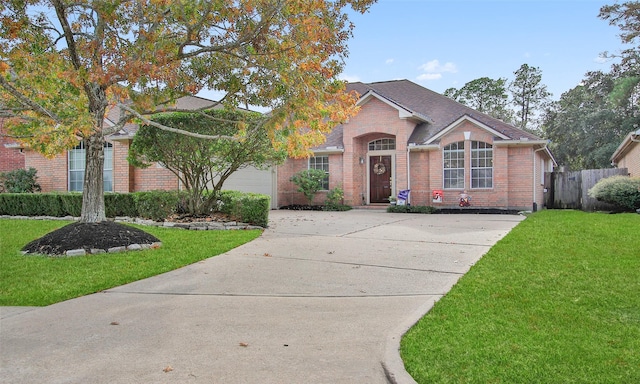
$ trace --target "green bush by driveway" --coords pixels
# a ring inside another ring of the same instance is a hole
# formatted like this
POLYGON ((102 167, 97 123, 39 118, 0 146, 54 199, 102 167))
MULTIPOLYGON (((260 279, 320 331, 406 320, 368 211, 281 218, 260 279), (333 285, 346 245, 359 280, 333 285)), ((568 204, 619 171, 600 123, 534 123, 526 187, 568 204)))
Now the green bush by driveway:
POLYGON ((420 383, 640 383, 640 214, 600 214, 575 211, 543 211, 534 214, 521 223, 487 253, 430 312, 402 338, 401 353, 408 372, 420 383))

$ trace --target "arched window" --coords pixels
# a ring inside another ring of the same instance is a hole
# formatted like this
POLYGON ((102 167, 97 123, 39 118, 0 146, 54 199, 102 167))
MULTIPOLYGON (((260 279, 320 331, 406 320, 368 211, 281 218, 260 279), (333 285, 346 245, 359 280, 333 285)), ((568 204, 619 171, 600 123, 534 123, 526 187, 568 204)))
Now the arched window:
MULTIPOLYGON (((82 191, 86 164, 86 155, 84 143, 80 141, 80 144, 68 152, 68 191, 82 191)), ((113 192, 113 145, 107 142, 104 146, 104 192, 113 192)))
POLYGON ((493 154, 492 145, 484 142, 472 141, 471 154, 471 188, 492 188, 493 186, 492 180, 493 172, 493 154))
POLYGON ((381 139, 380 139, 369 142, 368 147, 369 151, 388 150, 395 150, 396 148, 396 144, 395 139, 391 138, 383 138, 381 139))
POLYGON ((444 188, 451 189, 464 189, 464 142, 458 142, 452 143, 444 147, 443 154, 443 168, 444 172, 443 176, 444 184, 444 188))

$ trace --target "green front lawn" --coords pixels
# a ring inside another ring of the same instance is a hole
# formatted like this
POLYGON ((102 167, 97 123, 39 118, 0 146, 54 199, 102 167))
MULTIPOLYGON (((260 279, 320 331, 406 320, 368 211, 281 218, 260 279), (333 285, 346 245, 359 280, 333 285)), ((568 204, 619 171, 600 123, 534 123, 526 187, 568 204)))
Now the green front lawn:
POLYGON ((401 354, 408 372, 420 383, 640 383, 640 215, 587 213, 575 211, 544 211, 534 214, 521 223, 487 253, 430 312, 402 338, 401 354))
POLYGON ((0 224, 0 305, 9 306, 43 306, 107 289, 169 271, 220 254, 254 239, 262 234, 260 230, 192 231, 138 226, 160 239, 163 244, 160 249, 109 254, 102 254, 77 257, 66 257, 24 256, 18 251, 27 243, 69 223, 59 221, 21 220, 1 219, 0 224))

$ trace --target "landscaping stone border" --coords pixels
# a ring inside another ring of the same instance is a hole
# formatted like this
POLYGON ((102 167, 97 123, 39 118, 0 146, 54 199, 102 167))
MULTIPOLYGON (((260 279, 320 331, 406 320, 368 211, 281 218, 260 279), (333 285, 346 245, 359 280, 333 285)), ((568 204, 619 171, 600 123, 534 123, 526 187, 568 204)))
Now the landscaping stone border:
MULTIPOLYGON (((235 221, 223 222, 214 221, 210 222, 190 222, 186 223, 170 222, 158 222, 146 219, 127 217, 117 217, 109 220, 121 223, 129 223, 173 229, 188 230, 248 230, 255 229, 264 230, 263 227, 235 221)), ((69 250, 59 257, 65 256, 69 257, 78 256, 83 256, 88 254, 111 253, 115 253, 128 251, 143 250, 161 247, 162 242, 157 242, 150 244, 132 244, 128 246, 123 246, 106 249, 92 249, 88 251, 84 249, 79 249, 69 250)), ((40 216, 20 216, 0 215, 0 219, 39 220, 54 220, 79 221, 81 217, 64 216, 66 217, 40 216)))
MULTIPOLYGON (((188 230, 249 230, 256 229, 263 230, 266 228, 259 226, 235 221, 223 222, 216 221, 206 222, 201 222, 197 221, 184 223, 163 221, 164 222, 157 222, 152 220, 128 217, 114 217, 107 220, 123 223, 132 223, 141 225, 188 230)), ((79 217, 66 216, 64 217, 42 216, 20 216, 0 215, 0 219, 13 219, 36 220, 56 220, 79 221, 79 217)))
MULTIPOLYGON (((45 255, 51 257, 63 257, 84 256, 90 254, 118 253, 120 252, 142 250, 157 248, 161 248, 162 244, 161 242, 155 242, 151 244, 134 244, 124 247, 126 246, 115 247, 107 249, 91 249, 88 251, 84 249, 80 249, 68 250, 64 254, 60 255, 45 255)), ((35 253, 21 252, 25 255, 40 255, 35 253)))

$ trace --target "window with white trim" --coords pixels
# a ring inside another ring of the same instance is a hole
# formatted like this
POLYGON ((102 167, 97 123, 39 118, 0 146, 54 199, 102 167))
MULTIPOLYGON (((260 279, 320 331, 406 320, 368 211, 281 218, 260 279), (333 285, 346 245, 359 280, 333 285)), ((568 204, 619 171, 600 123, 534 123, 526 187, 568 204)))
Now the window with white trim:
POLYGON ((443 168, 444 172, 443 176, 444 184, 444 188, 449 189, 464 189, 464 175, 465 171, 464 166, 464 141, 452 143, 444 147, 443 152, 443 168))
POLYGON ((476 189, 489 188, 493 188, 493 152, 492 145, 484 142, 472 141, 471 154, 471 188, 476 189))
POLYGON ((322 182, 322 190, 329 190, 329 156, 315 156, 309 158, 309 162, 308 169, 319 169, 325 171, 325 177, 322 182))
MULTIPOLYGON (((82 191, 86 164, 86 152, 83 141, 80 144, 74 148, 68 151, 68 191, 82 191)), ((113 145, 110 143, 105 143, 104 148, 104 167, 103 171, 104 183, 104 192, 113 192, 113 145)))

